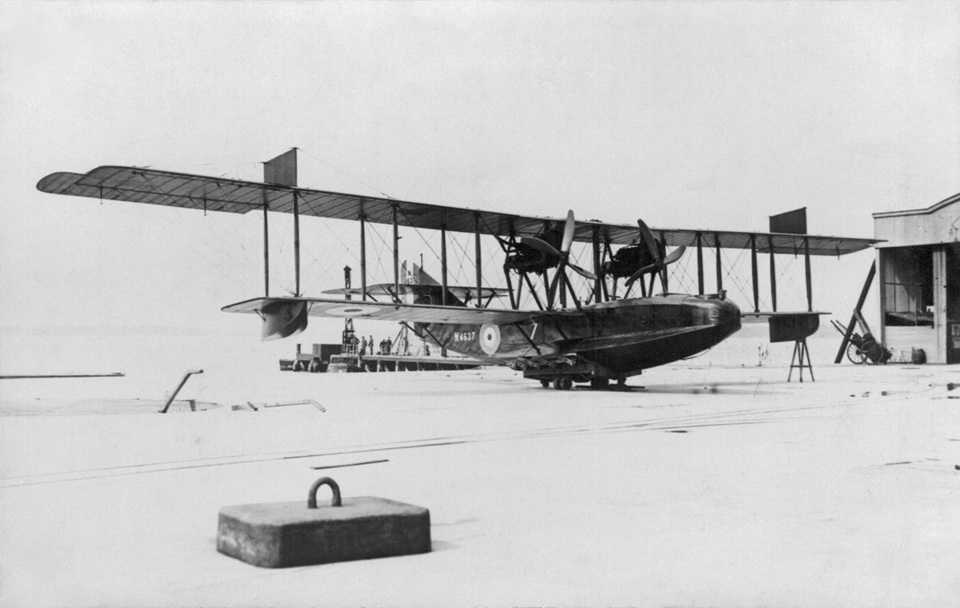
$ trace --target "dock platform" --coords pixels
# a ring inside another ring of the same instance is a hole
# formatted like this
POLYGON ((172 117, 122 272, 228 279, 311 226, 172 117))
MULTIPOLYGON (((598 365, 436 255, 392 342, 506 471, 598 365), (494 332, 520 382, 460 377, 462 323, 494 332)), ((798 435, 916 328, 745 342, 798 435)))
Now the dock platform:
POLYGON ((437 371, 474 369, 482 365, 480 361, 475 359, 459 357, 429 357, 402 355, 334 355, 331 359, 327 369, 327 373, 362 372, 382 372, 437 371))

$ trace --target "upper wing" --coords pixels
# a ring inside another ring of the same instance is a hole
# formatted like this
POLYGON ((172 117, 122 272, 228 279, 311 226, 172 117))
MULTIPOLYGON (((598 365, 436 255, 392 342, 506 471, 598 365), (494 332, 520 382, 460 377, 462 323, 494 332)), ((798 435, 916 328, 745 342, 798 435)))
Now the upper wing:
MULTIPOLYGON (((236 213, 262 209, 266 204, 271 211, 293 213, 295 192, 300 214, 339 219, 357 220, 361 218, 374 223, 393 224, 395 209, 397 225, 428 229, 505 236, 538 236, 549 222, 561 226, 565 220, 461 208, 366 196, 134 167, 101 166, 85 174, 60 172, 46 176, 36 185, 39 190, 50 193, 236 213)), ((803 254, 805 241, 811 255, 840 255, 865 249, 878 241, 870 239, 773 233, 650 228, 654 235, 670 246, 695 246, 698 242, 707 247, 749 249, 755 244, 760 253, 803 254)), ((592 242, 595 238, 615 244, 631 244, 638 236, 637 224, 615 224, 589 220, 576 222, 575 241, 592 242)))
POLYGON ((368 318, 378 320, 449 324, 483 324, 488 323, 502 325, 528 321, 546 316, 576 316, 580 314, 576 311, 528 311, 462 307, 353 301, 340 299, 310 298, 267 298, 252 299, 222 307, 223 312, 255 313, 260 314, 269 306, 296 305, 302 303, 307 304, 307 316, 345 318, 368 318))

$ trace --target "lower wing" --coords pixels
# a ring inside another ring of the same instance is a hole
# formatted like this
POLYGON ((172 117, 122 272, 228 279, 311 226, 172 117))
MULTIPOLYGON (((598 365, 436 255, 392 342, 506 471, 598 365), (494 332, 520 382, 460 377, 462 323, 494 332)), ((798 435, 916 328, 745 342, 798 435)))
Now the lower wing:
POLYGON ((223 312, 256 313, 263 319, 263 339, 267 340, 292 336, 306 329, 308 317, 357 318, 368 318, 376 320, 427 323, 481 325, 486 323, 501 325, 525 322, 547 316, 577 316, 577 311, 528 311, 428 305, 346 300, 340 299, 284 297, 280 298, 263 297, 248 300, 223 307, 223 312))
POLYGON ((816 332, 819 327, 819 316, 830 313, 811 311, 783 312, 742 312, 742 319, 744 323, 769 321, 770 342, 801 341, 816 332))

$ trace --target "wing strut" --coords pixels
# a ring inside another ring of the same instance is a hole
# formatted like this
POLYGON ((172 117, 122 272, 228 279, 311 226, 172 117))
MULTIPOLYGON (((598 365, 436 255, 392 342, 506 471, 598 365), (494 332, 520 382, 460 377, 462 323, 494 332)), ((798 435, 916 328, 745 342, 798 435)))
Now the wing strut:
POLYGON ((519 330, 521 334, 528 342, 536 352, 538 356, 543 354, 538 346, 524 330, 519 323, 514 323, 514 326, 519 330))
POLYGON ((294 252, 295 274, 295 296, 299 297, 302 295, 300 287, 300 241, 299 218, 299 196, 295 189, 293 193, 294 239, 294 252))
POLYGON ((399 295, 399 284, 400 280, 399 275, 399 254, 398 247, 399 243, 398 224, 398 205, 394 203, 392 206, 393 232, 393 255, 394 277, 394 293, 399 295))
POLYGON ((269 297, 269 240, 268 217, 268 211, 269 205, 267 197, 267 191, 265 187, 263 190, 263 201, 264 243, 264 274, 265 288, 264 297, 269 297))
POLYGON ((752 284, 754 307, 754 312, 759 312, 759 296, 758 273, 757 251, 756 240, 756 235, 751 234, 750 238, 751 260, 752 284))
POLYGON ((540 310, 544 310, 544 307, 527 273, 523 273, 522 278, 524 280, 527 282, 529 292, 531 293, 537 305, 540 310))
POLYGON ((441 224, 441 283, 442 287, 441 302, 443 306, 448 306, 447 298, 448 284, 447 274, 448 276, 447 257, 447 234, 446 224, 441 224))
POLYGON ((366 248, 366 219, 362 212, 359 218, 360 226, 360 259, 361 281, 361 301, 365 301, 368 299, 367 288, 367 281, 366 248))
POLYGON ((705 290, 704 283, 703 257, 702 246, 702 233, 697 231, 696 238, 697 264, 699 295, 703 295, 705 290))
MULTIPOLYGON (((768 237, 768 243, 770 247, 770 275, 771 289, 772 309, 775 313, 777 310, 777 296, 776 277, 775 254, 772 237, 768 237)), ((812 376, 812 369, 811 374, 812 376)))
POLYGON ((717 293, 723 292, 723 282, 721 246, 720 238, 719 234, 715 234, 715 248, 716 246, 715 255, 716 276, 717 284, 717 293))

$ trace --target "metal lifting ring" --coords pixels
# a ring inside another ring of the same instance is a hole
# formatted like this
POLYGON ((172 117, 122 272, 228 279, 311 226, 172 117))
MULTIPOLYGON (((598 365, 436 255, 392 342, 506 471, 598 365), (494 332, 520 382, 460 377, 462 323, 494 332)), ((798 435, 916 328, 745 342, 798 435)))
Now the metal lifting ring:
POLYGON ((341 496, 338 484, 332 478, 326 477, 322 477, 313 483, 309 491, 307 505, 309 509, 317 509, 317 493, 320 487, 327 484, 332 490, 332 497, 331 506, 336 507, 341 507, 341 496))

